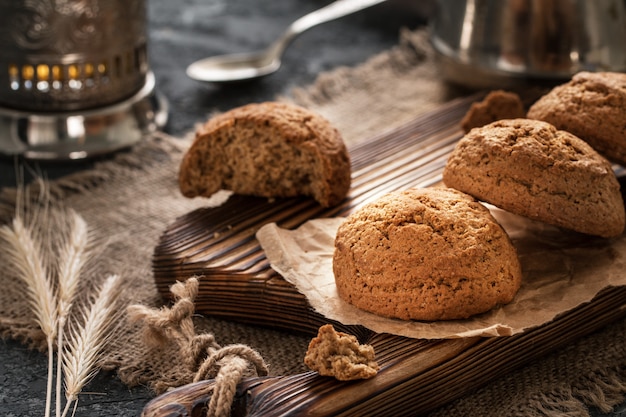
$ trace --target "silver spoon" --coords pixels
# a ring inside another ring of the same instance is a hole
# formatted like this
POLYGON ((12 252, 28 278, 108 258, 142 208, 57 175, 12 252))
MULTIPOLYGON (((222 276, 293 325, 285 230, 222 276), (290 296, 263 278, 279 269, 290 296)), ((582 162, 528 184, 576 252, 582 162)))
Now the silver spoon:
POLYGON ((387 0, 338 0, 328 5, 304 16, 295 21, 283 32, 281 36, 264 51, 247 53, 232 54, 210 57, 194 62, 188 67, 186 72, 189 77, 196 80, 206 82, 225 82, 247 80, 267 75, 277 71, 281 64, 281 56, 290 42, 303 32, 317 25, 328 22, 386 1, 387 0))

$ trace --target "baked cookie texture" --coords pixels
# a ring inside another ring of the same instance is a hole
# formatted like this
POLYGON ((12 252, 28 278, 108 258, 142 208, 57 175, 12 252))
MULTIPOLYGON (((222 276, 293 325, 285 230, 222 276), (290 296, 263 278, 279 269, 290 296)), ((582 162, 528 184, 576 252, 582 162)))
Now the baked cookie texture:
POLYGON ((570 81, 554 88, 533 104, 529 109, 527 117, 533 119, 542 120, 550 123, 559 129, 568 131, 589 143, 597 151, 613 162, 626 165, 626 73, 610 72, 581 72, 574 75, 570 81))
POLYGON ((375 359, 375 353, 372 345, 360 344, 355 336, 336 331, 330 323, 320 327, 317 336, 311 340, 304 358, 305 364, 312 370, 324 376, 331 376, 342 381, 373 378, 380 368, 375 359))
POLYGON ((623 232, 625 223, 624 203, 620 191, 620 186, 609 162, 584 141, 570 133, 556 128, 547 122, 525 119, 501 120, 472 130, 459 141, 449 158, 443 172, 443 180, 445 185, 462 191, 505 210, 536 220, 579 232, 604 237, 618 236, 623 232))
POLYGON ((196 133, 195 140, 184 156, 179 171, 179 188, 185 197, 209 196, 221 189, 227 189, 239 194, 267 197, 292 197, 302 195, 311 196, 325 207, 336 205, 347 195, 351 181, 351 168, 349 155, 340 133, 323 117, 306 109, 292 104, 277 102, 251 103, 209 119, 196 133))
POLYGON ((461 121, 461 126, 465 133, 475 127, 480 127, 498 120, 507 119, 522 118, 526 116, 526 112, 522 101, 518 94, 502 90, 496 90, 488 93, 482 101, 473 103, 470 108, 461 121))
POLYGON ((456 190, 441 188, 411 189, 389 193, 353 212, 340 226, 336 235, 333 259, 333 268, 338 294, 345 301, 359 308, 382 316, 407 320, 421 320, 425 321, 463 319, 512 301, 521 284, 522 274, 517 253, 508 236, 484 206, 468 195, 456 190))

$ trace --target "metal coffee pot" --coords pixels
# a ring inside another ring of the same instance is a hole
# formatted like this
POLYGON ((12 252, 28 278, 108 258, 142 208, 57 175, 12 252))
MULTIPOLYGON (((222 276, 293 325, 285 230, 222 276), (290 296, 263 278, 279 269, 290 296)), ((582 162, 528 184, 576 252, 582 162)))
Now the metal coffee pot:
POLYGON ((489 88, 518 86, 528 81, 549 81, 559 82, 580 71, 626 71, 626 0, 439 0, 431 24, 431 39, 444 77, 456 83, 475 88, 489 88))
POLYGON ((106 153, 130 146, 141 139, 144 134, 163 126, 167 118, 167 102, 156 90, 154 77, 148 67, 145 0, 102 0, 78 1, 56 0, 0 0, 0 125, 0 154, 11 156, 17 155, 31 159, 61 160, 66 159, 81 159, 106 153))

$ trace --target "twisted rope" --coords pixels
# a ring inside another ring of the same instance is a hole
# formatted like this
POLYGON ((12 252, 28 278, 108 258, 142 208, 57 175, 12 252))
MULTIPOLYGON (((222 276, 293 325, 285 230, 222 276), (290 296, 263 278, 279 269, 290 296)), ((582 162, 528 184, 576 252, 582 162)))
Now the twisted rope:
POLYGON ((181 351, 181 355, 193 373, 193 383, 206 379, 214 379, 214 385, 207 413, 207 417, 228 417, 236 394, 236 388, 244 376, 251 373, 261 376, 268 375, 268 367, 260 354, 248 346, 241 344, 236 344, 220 347, 212 334, 196 334, 192 318, 195 308, 194 302, 198 289, 198 279, 193 277, 183 283, 179 281, 170 288, 175 301, 172 307, 158 310, 139 305, 130 306, 128 310, 130 319, 135 322, 142 321, 144 325, 144 336, 147 343, 156 344, 175 343, 181 351))

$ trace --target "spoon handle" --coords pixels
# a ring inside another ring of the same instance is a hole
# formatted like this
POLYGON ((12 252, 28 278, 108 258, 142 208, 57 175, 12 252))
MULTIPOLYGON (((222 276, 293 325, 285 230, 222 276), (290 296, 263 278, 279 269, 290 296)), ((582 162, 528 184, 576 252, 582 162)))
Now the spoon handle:
POLYGON ((275 41, 271 47, 275 52, 282 52, 285 48, 293 39, 307 30, 320 24, 328 22, 353 13, 386 1, 387 0, 337 0, 337 1, 303 16, 292 23, 284 32, 280 38, 275 41))

